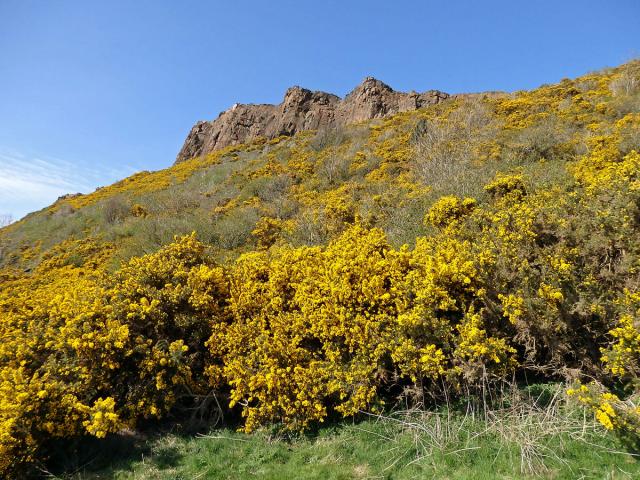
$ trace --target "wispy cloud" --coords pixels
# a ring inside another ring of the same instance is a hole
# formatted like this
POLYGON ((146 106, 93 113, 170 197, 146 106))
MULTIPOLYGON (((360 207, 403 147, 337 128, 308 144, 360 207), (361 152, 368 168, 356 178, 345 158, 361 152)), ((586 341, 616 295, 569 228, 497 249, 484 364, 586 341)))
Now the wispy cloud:
POLYGON ((116 168, 75 164, 65 160, 51 157, 35 156, 30 156, 4 148, 0 148, 0 215, 9 214, 15 219, 19 219, 28 213, 43 208, 52 203, 60 196, 70 193, 89 193, 99 186, 109 184, 139 170, 134 167, 126 166, 116 168))

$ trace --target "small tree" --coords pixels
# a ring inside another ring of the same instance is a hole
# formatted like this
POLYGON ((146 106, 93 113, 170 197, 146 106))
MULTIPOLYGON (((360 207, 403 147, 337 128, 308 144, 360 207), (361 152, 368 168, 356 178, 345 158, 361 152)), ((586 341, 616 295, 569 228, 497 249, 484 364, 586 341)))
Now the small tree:
POLYGON ((13 222, 13 218, 11 214, 0 214, 0 228, 8 225, 12 223, 13 222))

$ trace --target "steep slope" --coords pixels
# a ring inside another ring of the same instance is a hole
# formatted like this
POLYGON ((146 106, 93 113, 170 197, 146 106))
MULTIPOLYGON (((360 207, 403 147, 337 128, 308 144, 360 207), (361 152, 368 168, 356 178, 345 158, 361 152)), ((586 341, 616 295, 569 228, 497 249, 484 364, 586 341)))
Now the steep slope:
MULTIPOLYGON (((51 206, 0 230, 0 265, 31 269, 51 247, 67 239, 100 236, 114 242, 122 259, 151 251, 170 241, 174 235, 194 231, 217 248, 221 256, 234 256, 243 250, 255 248, 258 239, 251 233, 261 218, 276 218, 285 223, 277 239, 302 245, 324 243, 342 230, 344 222, 359 217, 384 230, 395 245, 414 242, 415 237, 427 232, 421 220, 430 204, 442 194, 475 195, 481 202, 485 197, 482 187, 497 172, 516 168, 535 176, 566 178, 566 164, 581 155, 594 131, 605 131, 624 115, 638 110, 634 73, 636 63, 523 93, 458 96, 421 108, 363 122, 267 139, 261 134, 250 143, 227 146, 156 172, 142 172, 86 195, 67 195, 51 206)), ((382 109, 367 106, 361 98, 379 98, 366 93, 370 88, 358 88, 333 111, 333 117, 360 119, 382 109)), ((363 83, 390 92, 389 88, 372 79, 363 83)), ((398 93, 393 108, 404 108, 400 100, 410 98, 398 93)), ((314 95, 295 90, 291 96, 301 95, 313 103, 314 95)), ((321 95, 328 103, 338 104, 338 99, 321 95)), ((633 134, 624 141, 633 145, 633 134)))
POLYGON ((401 112, 414 110, 438 103, 449 97, 446 93, 433 90, 419 94, 415 92, 406 93, 398 92, 382 82, 369 76, 343 99, 328 93, 308 90, 297 86, 288 89, 282 102, 277 105, 236 104, 212 121, 200 121, 194 125, 177 157, 176 163, 195 157, 205 155, 215 150, 229 146, 250 142, 260 137, 270 139, 283 135, 290 136, 302 131, 334 128, 361 121, 379 118, 401 112))
MULTIPOLYGON (((298 432, 335 417, 351 417, 389 405, 462 404, 468 414, 476 397, 484 410, 504 383, 516 379, 584 381, 570 390, 603 426, 637 442, 640 430, 640 243, 640 62, 633 63, 513 94, 456 96, 426 107, 359 122, 277 136, 216 149, 157 172, 143 172, 86 195, 70 195, 0 232, 0 477, 25 478, 65 441, 89 435, 100 438, 122 430, 185 417, 238 419, 233 427, 251 431, 267 425, 298 432)), ((343 114, 352 118, 383 110, 358 101, 343 114)), ((336 105, 332 118, 343 115, 336 105)))

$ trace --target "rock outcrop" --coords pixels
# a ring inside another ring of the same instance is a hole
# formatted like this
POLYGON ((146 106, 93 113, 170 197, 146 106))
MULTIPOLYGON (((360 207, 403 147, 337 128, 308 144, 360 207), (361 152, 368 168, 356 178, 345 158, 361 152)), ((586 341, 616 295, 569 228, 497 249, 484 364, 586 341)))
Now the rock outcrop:
POLYGON ((450 96, 434 89, 423 93, 411 92, 407 93, 394 91, 391 87, 372 77, 368 77, 342 100, 336 95, 318 91, 311 91, 297 86, 289 88, 285 94, 283 102, 277 105, 263 104, 236 104, 212 121, 199 121, 193 127, 176 159, 176 163, 228 146, 248 142, 259 137, 273 138, 283 135, 292 135, 299 131, 330 128, 370 119, 378 118, 400 112, 412 110, 438 103, 450 96))

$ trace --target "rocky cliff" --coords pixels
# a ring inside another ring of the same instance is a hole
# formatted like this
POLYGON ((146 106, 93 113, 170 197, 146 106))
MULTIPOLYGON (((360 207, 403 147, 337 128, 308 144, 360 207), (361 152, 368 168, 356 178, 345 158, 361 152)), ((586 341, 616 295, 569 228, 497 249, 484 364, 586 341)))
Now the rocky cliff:
POLYGON ((414 110, 429 105, 436 104, 450 96, 446 93, 434 90, 421 93, 411 92, 407 93, 394 91, 391 87, 372 77, 368 77, 343 99, 328 93, 308 90, 297 86, 288 89, 281 104, 276 105, 264 104, 236 104, 212 121, 199 121, 194 125, 176 159, 176 163, 228 146, 247 142, 259 137, 274 138, 281 135, 292 135, 299 131, 329 128, 380 117, 404 111, 414 110))

